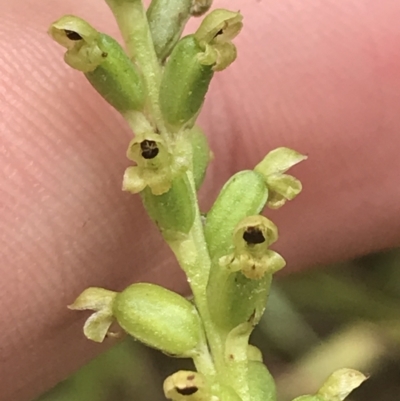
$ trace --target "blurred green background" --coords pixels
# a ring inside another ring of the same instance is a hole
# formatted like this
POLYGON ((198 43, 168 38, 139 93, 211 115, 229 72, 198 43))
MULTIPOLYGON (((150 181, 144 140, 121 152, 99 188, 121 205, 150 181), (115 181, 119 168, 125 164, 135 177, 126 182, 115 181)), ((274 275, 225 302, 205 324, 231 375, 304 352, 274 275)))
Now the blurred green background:
MULTIPOLYGON (((270 297, 266 314, 252 336, 252 343, 262 350, 267 364, 277 381, 280 401, 289 401, 299 395, 313 392, 333 370, 343 367, 359 369, 370 377, 362 386, 351 394, 348 401, 399 401, 400 394, 400 249, 396 249, 332 266, 327 266, 276 280, 270 297)), ((190 361, 169 358, 156 351, 146 348, 131 338, 127 338, 85 366, 68 379, 35 401, 165 401, 162 391, 163 379, 176 371, 191 367, 190 361)))

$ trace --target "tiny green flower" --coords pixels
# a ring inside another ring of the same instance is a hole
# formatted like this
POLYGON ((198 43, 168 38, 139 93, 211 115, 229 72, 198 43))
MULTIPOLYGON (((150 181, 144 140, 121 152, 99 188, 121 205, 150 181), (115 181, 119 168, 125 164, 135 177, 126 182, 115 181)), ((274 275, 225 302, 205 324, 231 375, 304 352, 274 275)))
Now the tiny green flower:
POLYGON ((236 13, 223 10, 213 10, 205 19, 195 34, 186 36, 177 43, 168 60, 164 71, 160 89, 160 107, 164 118, 170 130, 177 131, 183 128, 192 127, 204 101, 214 71, 220 71, 228 67, 236 59, 236 48, 230 41, 239 33, 242 26, 240 13, 236 13))
POLYGON ((127 157, 138 165, 126 168, 123 180, 123 190, 133 193, 140 193, 145 207, 150 217, 156 224, 166 239, 172 240, 188 233, 192 227, 195 216, 195 202, 185 170, 189 167, 190 160, 191 145, 182 135, 174 144, 174 155, 168 151, 164 140, 160 135, 152 132, 137 135, 130 143, 127 152, 127 157))
POLYGON ((264 207, 267 201, 268 193, 263 176, 252 170, 246 170, 237 173, 231 177, 221 190, 216 200, 207 215, 204 230, 206 240, 211 258, 224 256, 228 254, 233 246, 233 235, 235 228, 240 222, 245 217, 260 213, 264 207))
POLYGON ((78 17, 70 15, 65 15, 51 25, 48 32, 55 41, 68 50, 64 56, 65 62, 73 68, 83 72, 89 72, 94 70, 104 61, 107 56, 103 54, 105 52, 100 47, 98 41, 100 33, 88 23, 82 19, 78 17))
POLYGON ((201 373, 190 371, 183 371, 183 370, 175 373, 167 378, 164 382, 163 386, 165 397, 174 401, 212 401, 212 398, 210 390, 205 378, 201 373))
POLYGON ((258 215, 244 218, 235 229, 233 242, 235 248, 233 253, 222 257, 219 260, 220 265, 227 268, 232 271, 241 271, 248 279, 261 279, 266 273, 272 274, 283 268, 286 264, 283 258, 277 253, 268 249, 270 245, 276 241, 278 237, 278 233, 276 225, 266 218, 258 215))
POLYGON ((145 101, 145 91, 142 76, 121 47, 114 39, 96 30, 85 21, 77 17, 69 15, 61 18, 52 24, 49 30, 50 36, 58 43, 67 49, 64 58, 65 62, 73 68, 83 72, 90 83, 103 97, 109 104, 122 113, 130 111, 142 111, 145 101))
POLYGON ((101 288, 92 287, 83 291, 69 308, 73 310, 91 310, 95 311, 86 321, 84 327, 84 333, 87 338, 93 341, 102 342, 106 336, 112 323, 116 320, 124 331, 148 345, 175 357, 189 357, 195 353, 202 337, 200 320, 196 309, 193 304, 180 295, 154 284, 138 283, 130 286, 119 293, 101 288), (175 324, 170 324, 172 319, 175 324))
POLYGON ((267 186, 269 190, 269 198, 267 204, 270 208, 275 209, 279 208, 285 204, 287 200, 292 200, 301 192, 302 188, 301 182, 293 176, 284 174, 288 169, 308 158, 307 157, 291 149, 283 147, 280 147, 268 153, 262 161, 253 169, 263 175, 267 186))
POLYGON ((200 62, 207 65, 213 65, 213 71, 221 71, 228 67, 236 58, 237 54, 236 47, 231 41, 239 34, 242 27, 242 14, 222 9, 216 9, 211 12, 204 20, 194 35, 205 52, 199 55, 200 62))
POLYGON ((162 137, 158 134, 151 132, 148 132, 138 135, 131 141, 128 147, 127 154, 128 159, 134 161, 138 165, 129 167, 126 169, 123 180, 123 190, 135 193, 142 191, 145 187, 149 187, 154 195, 160 195, 169 191, 174 176, 171 167, 173 159, 172 155, 168 150, 162 137))

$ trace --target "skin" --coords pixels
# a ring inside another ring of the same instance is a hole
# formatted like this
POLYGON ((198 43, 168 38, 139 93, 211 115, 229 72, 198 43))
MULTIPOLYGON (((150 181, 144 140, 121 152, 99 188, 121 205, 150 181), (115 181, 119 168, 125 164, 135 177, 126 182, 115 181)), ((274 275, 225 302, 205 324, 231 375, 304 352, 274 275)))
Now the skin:
MULTIPOLYGON (((120 192, 122 174, 128 163, 124 155, 131 134, 121 117, 99 98, 82 76, 62 63, 62 50, 45 35, 48 24, 66 13, 80 15, 111 35, 118 37, 115 24, 105 4, 96 0, 15 0, 0 2, 1 61, 0 66, 1 127, 0 132, 1 193, 0 200, 1 247, 0 318, 3 329, 0 333, 1 401, 29 400, 57 383, 115 341, 107 340, 105 345, 90 343, 81 334, 85 313, 67 311, 66 306, 87 286, 100 286, 118 290, 135 281, 148 281, 162 284, 183 293, 188 290, 184 278, 167 247, 144 213, 138 197, 120 192)), ((210 205, 222 183, 237 170, 252 167, 269 150, 278 146, 289 146, 309 155, 309 160, 292 171, 304 184, 304 194, 281 210, 268 214, 281 230, 276 248, 288 260, 287 273, 323 263, 336 261, 397 245, 400 238, 400 188, 397 184, 400 161, 398 155, 400 124, 400 3, 394 0, 350 0, 346 1, 290 0, 216 0, 216 6, 242 10, 246 26, 238 41, 239 57, 236 64, 215 78, 201 118, 216 156, 201 194, 204 210, 210 205)))

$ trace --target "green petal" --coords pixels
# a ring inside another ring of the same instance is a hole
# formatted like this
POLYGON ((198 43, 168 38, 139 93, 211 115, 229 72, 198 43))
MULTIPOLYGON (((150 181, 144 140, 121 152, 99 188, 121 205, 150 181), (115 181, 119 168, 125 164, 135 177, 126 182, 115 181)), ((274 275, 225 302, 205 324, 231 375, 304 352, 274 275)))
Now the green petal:
POLYGON ((133 193, 133 194, 138 193, 143 190, 146 186, 147 184, 140 174, 141 170, 138 166, 131 166, 126 169, 123 178, 123 182, 122 187, 123 191, 127 191, 133 193))
POLYGON ((275 174, 281 174, 286 172, 290 168, 308 158, 304 155, 292 149, 284 147, 280 147, 268 153, 265 157, 254 169, 266 177, 275 174))
POLYGON ((203 44, 212 43, 222 43, 230 41, 239 34, 243 26, 242 20, 243 16, 238 12, 234 12, 223 9, 215 9, 204 18, 200 26, 194 35, 199 42, 203 44))
POLYGON ((83 331, 85 336, 91 341, 102 343, 108 332, 110 327, 114 320, 111 311, 100 311, 91 315, 86 321, 84 325, 83 331))
POLYGON ((95 287, 91 287, 84 290, 68 308, 72 310, 91 310, 98 311, 107 308, 111 307, 113 301, 116 295, 116 292, 101 288, 95 287))
POLYGON ((268 261, 268 265, 267 272, 273 274, 285 267, 286 263, 285 259, 279 254, 276 252, 268 249, 267 253, 268 261))
POLYGON ((336 371, 325 381, 323 385, 317 393, 326 401, 343 401, 351 392, 362 384, 367 378, 366 376, 357 370, 344 368, 336 371))
POLYGON ((271 192, 275 192, 279 195, 287 200, 292 200, 300 193, 302 189, 302 185, 300 181, 291 175, 282 174, 280 175, 270 175, 266 178, 266 182, 268 187, 271 192))

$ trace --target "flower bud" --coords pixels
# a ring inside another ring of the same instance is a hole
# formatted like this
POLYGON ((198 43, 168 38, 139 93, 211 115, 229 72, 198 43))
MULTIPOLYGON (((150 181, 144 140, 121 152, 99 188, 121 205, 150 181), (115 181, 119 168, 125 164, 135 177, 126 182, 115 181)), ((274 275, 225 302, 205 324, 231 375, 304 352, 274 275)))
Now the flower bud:
POLYGON ((277 253, 267 248, 278 239, 278 234, 277 228, 274 223, 262 216, 257 215, 244 218, 237 226, 234 232, 233 241, 235 249, 233 253, 221 257, 219 261, 221 266, 226 267, 232 271, 241 271, 248 279, 260 279, 266 274, 272 274, 284 267, 286 263, 282 257, 277 253))
POLYGON ((171 52, 181 35, 186 23, 190 17, 190 14, 193 0, 152 0, 152 1, 147 11, 147 16, 155 50, 159 60, 163 62, 171 52))
POLYGON ((166 64, 164 71, 160 88, 160 95, 159 99, 161 111, 165 121, 171 130, 177 131, 184 127, 192 127, 204 101, 206 93, 213 75, 212 65, 208 65, 202 64, 199 60, 199 56, 204 52, 193 35, 188 35, 180 40, 173 50, 166 64))
POLYGON ((92 26, 85 21, 77 17, 68 15, 61 18, 50 26, 49 33, 54 40, 67 49, 64 58, 65 62, 73 68, 83 72, 91 84, 105 100, 122 113, 135 110, 139 111, 143 109, 145 98, 145 91, 142 77, 138 70, 125 53, 121 46, 112 38, 95 30, 92 26))
POLYGON ((212 398, 209 387, 206 382, 205 378, 201 373, 189 371, 179 371, 165 379, 163 386, 165 397, 175 401, 212 401, 212 398))
POLYGON ((243 218, 260 213, 264 207, 268 196, 268 192, 263 177, 255 171, 247 170, 234 174, 223 187, 221 191, 209 212, 208 211, 204 230, 206 240, 211 258, 224 256, 228 254, 233 247, 233 234, 236 226, 243 218))
POLYGON ((178 294, 156 285, 144 283, 138 283, 130 286, 123 291, 117 294, 113 303, 113 314, 119 324, 126 332, 147 345, 160 350, 167 354, 179 357, 190 357, 195 352, 201 336, 201 330, 200 320, 196 309, 193 304, 178 294))
POLYGON ((301 192, 302 188, 301 182, 293 176, 284 174, 288 169, 302 161, 308 157, 288 148, 282 147, 269 152, 263 160, 253 169, 263 175, 270 194, 267 204, 270 208, 275 209, 279 208, 285 204, 287 200, 292 200, 301 192))
POLYGON ((212 157, 212 153, 210 150, 207 138, 203 131, 197 126, 195 126, 189 131, 191 146, 192 144, 192 168, 196 191, 199 189, 204 179, 208 165, 212 157))
POLYGON ((267 368, 262 362, 254 361, 249 361, 248 364, 248 373, 247 373, 250 398, 253 401, 276 401, 277 397, 276 392, 276 388, 274 380, 267 368))

